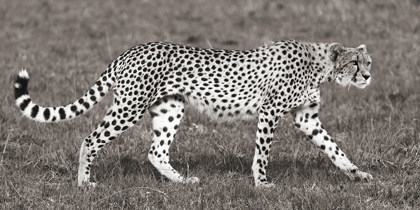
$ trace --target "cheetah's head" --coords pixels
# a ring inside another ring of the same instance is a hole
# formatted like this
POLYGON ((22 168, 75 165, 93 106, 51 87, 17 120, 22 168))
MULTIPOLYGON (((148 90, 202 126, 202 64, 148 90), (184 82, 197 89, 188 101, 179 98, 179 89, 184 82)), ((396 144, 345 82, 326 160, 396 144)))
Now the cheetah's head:
POLYGON ((370 70, 372 61, 368 53, 365 45, 363 44, 356 48, 344 48, 341 44, 336 43, 329 45, 329 56, 331 60, 334 64, 335 70, 334 68, 335 81, 339 84, 345 86, 353 85, 359 88, 364 88, 371 83, 371 79, 370 70))

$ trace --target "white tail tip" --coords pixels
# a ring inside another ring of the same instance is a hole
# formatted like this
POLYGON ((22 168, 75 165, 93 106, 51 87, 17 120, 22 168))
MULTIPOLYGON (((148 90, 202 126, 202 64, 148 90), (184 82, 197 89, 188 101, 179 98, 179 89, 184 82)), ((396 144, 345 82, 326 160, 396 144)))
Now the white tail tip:
POLYGON ((19 71, 18 76, 21 78, 29 79, 29 75, 26 70, 27 69, 21 69, 23 70, 19 71))

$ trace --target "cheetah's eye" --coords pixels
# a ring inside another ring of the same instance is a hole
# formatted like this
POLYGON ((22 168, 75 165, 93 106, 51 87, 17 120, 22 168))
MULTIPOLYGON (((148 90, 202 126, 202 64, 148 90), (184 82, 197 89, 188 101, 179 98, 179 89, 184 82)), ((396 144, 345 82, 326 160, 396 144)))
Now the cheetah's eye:
POLYGON ((358 62, 356 61, 351 61, 352 65, 358 65, 358 62))
POLYGON ((367 66, 370 66, 371 64, 371 62, 367 62, 367 66))

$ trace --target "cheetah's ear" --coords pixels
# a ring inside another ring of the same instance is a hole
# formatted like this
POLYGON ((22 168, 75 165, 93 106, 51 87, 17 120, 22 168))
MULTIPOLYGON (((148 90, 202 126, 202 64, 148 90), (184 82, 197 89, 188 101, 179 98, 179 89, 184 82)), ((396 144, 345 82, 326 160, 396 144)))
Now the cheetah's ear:
POLYGON ((366 45, 362 44, 358 47, 356 48, 364 53, 367 53, 367 50, 366 45))
POLYGON ((337 43, 331 43, 333 44, 329 45, 329 57, 331 61, 335 62, 340 54, 344 51, 344 47, 341 44, 337 43))

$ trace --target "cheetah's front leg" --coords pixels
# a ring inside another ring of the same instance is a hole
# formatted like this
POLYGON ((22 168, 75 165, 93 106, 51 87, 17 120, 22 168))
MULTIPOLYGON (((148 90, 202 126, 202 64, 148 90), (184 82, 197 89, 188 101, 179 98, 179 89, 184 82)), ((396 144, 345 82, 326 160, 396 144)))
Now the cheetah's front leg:
POLYGON ((255 184, 256 187, 272 187, 276 184, 270 183, 267 180, 266 171, 268 163, 269 152, 271 147, 274 131, 276 127, 277 123, 276 117, 268 112, 261 112, 259 115, 258 130, 256 134, 257 137, 256 142, 255 153, 252 168, 255 184))
POLYGON ((296 127, 301 131, 305 133, 311 140, 315 144, 330 158, 335 165, 339 168, 348 176, 352 179, 363 179, 368 181, 373 178, 369 173, 363 172, 359 170, 357 166, 350 162, 350 161, 344 153, 327 133, 323 127, 318 117, 319 104, 317 103, 308 102, 301 108, 297 111, 294 112, 294 122, 296 127))

